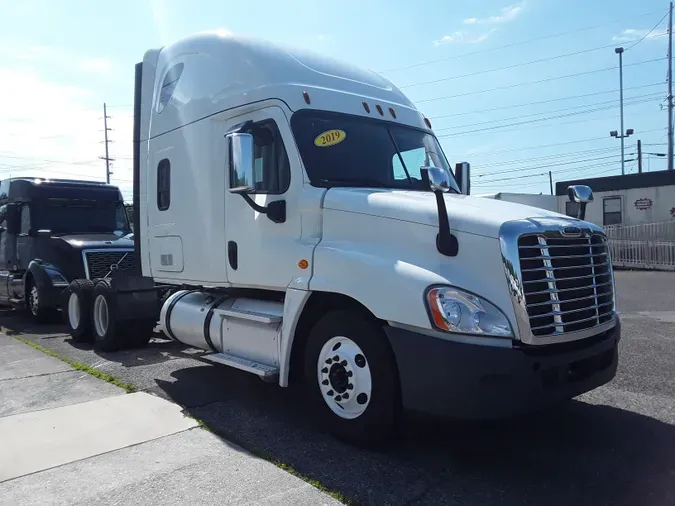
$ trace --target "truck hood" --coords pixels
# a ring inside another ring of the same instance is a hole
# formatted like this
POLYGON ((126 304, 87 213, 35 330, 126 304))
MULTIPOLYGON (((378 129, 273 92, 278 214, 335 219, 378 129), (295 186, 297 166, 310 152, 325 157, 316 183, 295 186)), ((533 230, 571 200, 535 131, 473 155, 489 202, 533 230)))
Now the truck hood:
MULTIPOLYGON (((438 219, 436 197, 432 192, 349 188, 330 188, 324 197, 324 208, 334 210, 382 217, 438 227, 438 219)), ((542 209, 515 203, 456 194, 447 192, 444 197, 452 230, 494 238, 498 238, 501 225, 505 222, 530 218, 557 218, 574 219, 563 215, 542 209)))
POLYGON ((85 234, 58 235, 53 238, 61 240, 76 249, 103 248, 126 248, 133 249, 134 244, 133 241, 125 236, 120 237, 113 233, 89 233, 85 234))

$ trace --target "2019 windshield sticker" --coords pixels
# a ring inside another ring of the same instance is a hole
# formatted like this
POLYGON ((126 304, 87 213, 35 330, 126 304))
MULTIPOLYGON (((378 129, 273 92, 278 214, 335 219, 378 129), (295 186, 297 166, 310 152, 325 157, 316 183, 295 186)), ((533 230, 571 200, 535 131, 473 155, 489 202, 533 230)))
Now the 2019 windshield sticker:
POLYGON ((346 136, 346 132, 342 130, 336 129, 326 131, 318 135, 315 139, 314 144, 319 147, 328 147, 333 146, 345 140, 346 136))

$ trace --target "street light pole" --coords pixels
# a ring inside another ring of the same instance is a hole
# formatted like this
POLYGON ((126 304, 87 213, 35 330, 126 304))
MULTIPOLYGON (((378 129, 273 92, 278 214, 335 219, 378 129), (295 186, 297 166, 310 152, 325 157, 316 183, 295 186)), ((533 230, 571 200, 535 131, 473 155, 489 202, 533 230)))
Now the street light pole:
POLYGON ((624 126, 623 103, 623 87, 622 64, 622 55, 624 51, 624 47, 615 48, 615 53, 619 55, 619 66, 620 88, 620 130, 622 134, 620 138, 621 140, 621 172, 623 176, 625 173, 624 144, 624 126))

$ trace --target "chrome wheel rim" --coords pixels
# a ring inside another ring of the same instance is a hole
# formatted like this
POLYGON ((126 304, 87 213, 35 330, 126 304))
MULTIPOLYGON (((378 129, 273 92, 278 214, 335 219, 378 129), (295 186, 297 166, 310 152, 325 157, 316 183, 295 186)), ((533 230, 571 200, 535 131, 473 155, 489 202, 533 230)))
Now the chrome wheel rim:
POLYGON ((38 290, 36 286, 32 286, 29 297, 29 306, 31 311, 33 315, 37 315, 39 310, 40 303, 39 302, 39 295, 38 290))
POLYGON ((76 293, 71 293, 68 302, 68 317, 70 326, 72 329, 76 329, 79 327, 81 315, 80 309, 79 298, 76 293))
POLYGON ((366 410, 370 402, 372 393, 372 376, 367 358, 359 346, 349 338, 342 336, 336 336, 327 341, 322 348, 317 361, 317 378, 322 396, 329 408, 338 416, 345 419, 355 419, 362 415, 366 410))
POLYGON ((109 321, 109 314, 107 302, 103 295, 98 295, 94 303, 94 325, 97 335, 101 337, 105 336, 108 329, 109 321))

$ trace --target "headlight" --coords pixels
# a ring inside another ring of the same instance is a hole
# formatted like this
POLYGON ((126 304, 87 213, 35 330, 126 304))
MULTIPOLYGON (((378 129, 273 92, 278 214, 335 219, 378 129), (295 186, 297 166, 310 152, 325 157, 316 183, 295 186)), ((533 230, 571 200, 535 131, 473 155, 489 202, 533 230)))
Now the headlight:
POLYGON ((433 324, 439 329, 448 332, 496 337, 513 337, 512 329, 505 315, 495 306, 489 302, 477 296, 452 287, 437 287, 430 290, 427 294, 427 303, 430 311, 433 324))

